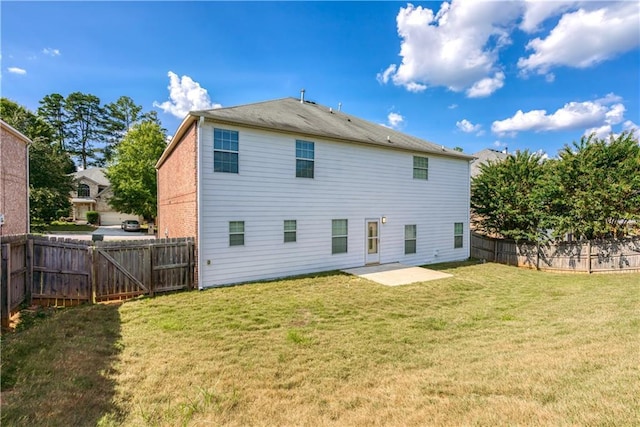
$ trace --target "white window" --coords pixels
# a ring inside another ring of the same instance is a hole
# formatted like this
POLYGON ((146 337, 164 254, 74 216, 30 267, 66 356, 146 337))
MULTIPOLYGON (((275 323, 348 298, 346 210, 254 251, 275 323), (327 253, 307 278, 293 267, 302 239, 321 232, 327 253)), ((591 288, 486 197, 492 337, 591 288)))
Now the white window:
POLYGON ((428 158, 424 157, 414 156, 413 159, 413 178, 415 179, 428 180, 428 158))
POLYGON ((216 128, 214 131, 214 172, 238 173, 238 155, 239 149, 238 136, 238 132, 234 131, 216 128))
POLYGON ((463 246, 463 236, 464 232, 463 223, 454 223, 454 248, 462 248, 463 246))
POLYGON ((296 140, 296 177, 307 178, 314 178, 314 142, 296 140))
POLYGON ((332 254, 347 253, 348 227, 348 219, 333 219, 332 222, 332 254))
POLYGON ((284 223, 284 241, 285 243, 290 242, 296 242, 297 238, 297 221, 295 220, 285 220, 284 223))
POLYGON ((229 221, 229 246, 244 246, 244 234, 245 230, 244 225, 244 221, 229 221))
POLYGON ((417 225, 405 225, 405 254, 416 254, 417 230, 417 225))

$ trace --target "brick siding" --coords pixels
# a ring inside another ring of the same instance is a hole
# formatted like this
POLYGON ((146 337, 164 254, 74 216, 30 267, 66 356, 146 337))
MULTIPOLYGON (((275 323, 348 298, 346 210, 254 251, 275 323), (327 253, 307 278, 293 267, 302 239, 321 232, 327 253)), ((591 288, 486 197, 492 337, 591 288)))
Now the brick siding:
POLYGON ((0 211, 5 217, 5 222, 1 229, 1 235, 28 233, 28 188, 27 165, 27 145, 25 141, 17 136, 3 125, 1 130, 0 141, 0 211))

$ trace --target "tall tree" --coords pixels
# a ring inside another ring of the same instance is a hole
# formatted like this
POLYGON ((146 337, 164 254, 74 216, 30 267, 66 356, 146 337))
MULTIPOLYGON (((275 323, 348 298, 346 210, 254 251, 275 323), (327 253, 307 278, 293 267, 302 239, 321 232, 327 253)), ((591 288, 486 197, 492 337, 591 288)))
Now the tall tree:
POLYGON ((37 115, 40 117, 50 125, 53 131, 53 141, 58 145, 58 150, 62 152, 67 150, 66 142, 68 134, 67 127, 68 118, 65 106, 65 100, 63 96, 57 93, 52 93, 54 94, 47 95, 39 102, 40 106, 37 111, 37 115))
POLYGON ((142 106, 138 105, 129 97, 125 96, 121 96, 116 102, 110 103, 105 106, 105 127, 106 141, 104 157, 107 162, 111 161, 114 151, 128 130, 141 119, 142 106))
POLYGON ((105 163, 102 155, 104 138, 104 125, 105 113, 98 97, 94 95, 75 92, 68 95, 65 101, 65 108, 69 118, 68 122, 69 140, 69 152, 78 159, 82 168, 85 169, 89 166, 99 166, 105 163))
POLYGON ((59 151, 56 143, 52 143, 54 131, 48 123, 22 106, 3 97, 0 101, 0 115, 5 121, 31 139, 33 143, 29 149, 29 160, 30 214, 32 224, 36 225, 49 222, 62 216, 67 216, 71 207, 70 200, 70 193, 73 188, 72 178, 67 174, 73 171, 73 163, 67 153, 59 151))
POLYGON ((155 218, 157 211, 157 180, 155 166, 166 146, 166 134, 159 124, 151 121, 144 121, 133 126, 127 133, 116 149, 113 163, 108 166, 106 174, 110 181, 114 196, 110 200, 110 206, 119 211, 139 215, 148 220, 155 218))
POLYGON ((543 212, 543 225, 552 230, 557 237, 571 232, 577 237, 590 239, 626 235, 629 221, 640 221, 640 147, 636 138, 628 131, 616 137, 612 136, 608 140, 597 138, 591 135, 564 147, 559 154, 559 160, 550 163, 550 169, 536 197, 543 212))
POLYGON ((514 153, 500 162, 491 162, 481 165, 480 169, 481 173, 472 180, 471 189, 471 208, 476 217, 477 225, 481 231, 491 234, 496 234, 517 240, 538 240, 540 215, 532 195, 542 176, 544 168, 539 155, 526 151, 514 153))

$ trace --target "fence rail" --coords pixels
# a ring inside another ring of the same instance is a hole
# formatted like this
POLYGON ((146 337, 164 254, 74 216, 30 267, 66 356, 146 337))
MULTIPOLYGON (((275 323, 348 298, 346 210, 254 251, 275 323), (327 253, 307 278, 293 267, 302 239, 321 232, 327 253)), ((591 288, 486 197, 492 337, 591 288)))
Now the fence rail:
POLYGON ((471 257, 499 263, 542 270, 594 273, 633 271, 640 271, 640 237, 569 242, 551 242, 544 244, 539 244, 492 238, 474 233, 471 234, 471 257))
POLYGON ((194 239, 182 238, 131 241, 92 241, 54 238, 30 235, 13 236, 2 236, 1 249, 2 270, 0 275, 2 294, 1 306, 3 326, 7 327, 10 316, 26 301, 34 304, 63 306, 112 300, 120 300, 138 296, 194 288, 194 239))

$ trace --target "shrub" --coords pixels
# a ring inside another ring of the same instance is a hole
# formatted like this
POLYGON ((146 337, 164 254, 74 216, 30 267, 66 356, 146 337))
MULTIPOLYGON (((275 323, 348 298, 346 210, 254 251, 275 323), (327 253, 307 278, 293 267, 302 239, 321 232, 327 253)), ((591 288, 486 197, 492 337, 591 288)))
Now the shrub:
POLYGON ((99 221, 99 213, 95 211, 88 211, 86 214, 87 219, 88 223, 92 224, 97 225, 99 221))

